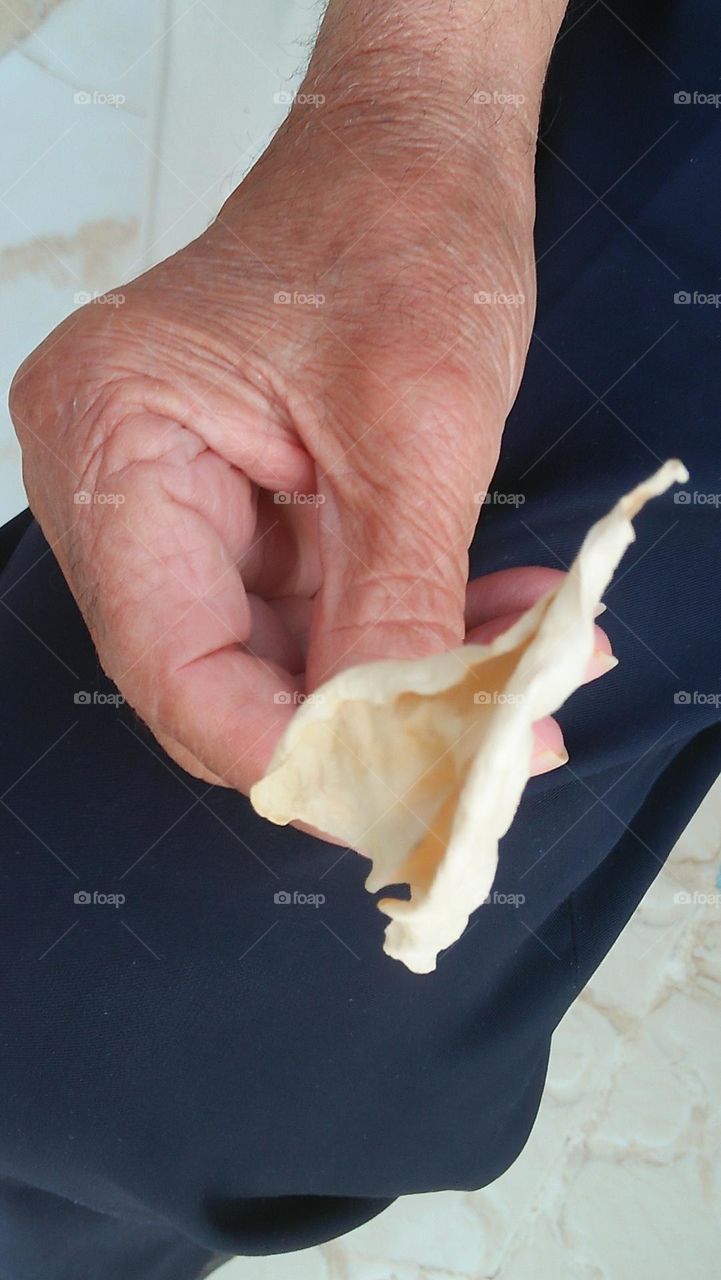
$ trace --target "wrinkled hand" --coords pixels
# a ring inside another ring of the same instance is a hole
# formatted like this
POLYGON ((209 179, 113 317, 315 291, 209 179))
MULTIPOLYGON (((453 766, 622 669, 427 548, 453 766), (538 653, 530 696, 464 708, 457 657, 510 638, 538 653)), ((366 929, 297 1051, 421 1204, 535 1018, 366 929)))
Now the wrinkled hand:
MULTIPOLYGON (((532 155, 501 165, 451 123, 419 119, 413 127, 350 121, 344 112, 295 108, 267 151, 204 236, 124 289, 123 306, 93 304, 70 316, 20 368, 10 402, 23 450, 28 497, 90 628, 103 667, 170 755, 191 772, 245 791, 263 772, 297 699, 339 669, 376 657, 423 655, 464 642, 467 550, 496 462, 502 428, 520 381, 534 312, 532 155), (519 306, 478 305, 477 292, 524 295, 519 306)), ((472 587, 467 616, 472 638, 482 638, 553 584, 553 573, 530 570, 492 576, 485 606, 482 586, 472 587)), ((559 762, 563 747, 557 724, 539 725, 537 772, 559 762)))

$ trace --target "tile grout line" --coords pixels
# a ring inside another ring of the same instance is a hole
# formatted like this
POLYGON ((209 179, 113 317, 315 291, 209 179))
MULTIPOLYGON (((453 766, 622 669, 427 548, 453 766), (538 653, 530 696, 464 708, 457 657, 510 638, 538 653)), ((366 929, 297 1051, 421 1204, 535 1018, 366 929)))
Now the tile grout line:
POLYGON ((173 20, 174 0, 164 0, 156 12, 156 21, 161 31, 166 33, 158 43, 158 50, 154 60, 156 86, 148 123, 150 150, 146 163, 146 186, 142 222, 140 267, 144 271, 153 265, 152 248, 157 242, 157 225, 160 182, 161 157, 166 130, 168 110, 172 37, 171 25, 173 20))

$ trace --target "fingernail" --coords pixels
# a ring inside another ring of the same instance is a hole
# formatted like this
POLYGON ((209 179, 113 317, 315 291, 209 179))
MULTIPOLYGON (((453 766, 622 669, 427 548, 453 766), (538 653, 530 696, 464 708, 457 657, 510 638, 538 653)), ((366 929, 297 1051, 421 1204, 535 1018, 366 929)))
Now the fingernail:
POLYGON ((591 672, 590 679, 597 678, 607 673, 613 669, 618 665, 618 658, 614 655, 599 649, 595 651, 592 656, 590 668, 591 672))
POLYGON ((599 602, 594 611, 594 619, 599 617, 606 611, 607 607, 603 602, 599 602))
POLYGON ((562 755, 548 748, 546 748, 535 757, 534 766, 536 773, 544 773, 560 767, 568 763, 569 757, 568 753, 564 747, 562 755))

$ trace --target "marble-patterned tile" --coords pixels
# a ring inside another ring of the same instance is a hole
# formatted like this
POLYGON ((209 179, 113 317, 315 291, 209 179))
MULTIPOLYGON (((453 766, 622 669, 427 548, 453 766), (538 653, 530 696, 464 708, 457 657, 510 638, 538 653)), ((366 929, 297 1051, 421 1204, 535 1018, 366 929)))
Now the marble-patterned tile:
POLYGON ((21 55, 76 92, 118 97, 128 115, 144 118, 154 111, 157 88, 156 75, 158 60, 163 58, 163 43, 167 22, 163 4, 148 5, 146 0, 64 0, 61 6, 48 6, 48 16, 25 38, 20 47, 21 55))
POLYGON ((163 118, 158 130, 161 164, 158 172, 155 223, 150 242, 149 262, 167 256, 203 230, 264 149, 287 112, 290 96, 302 75, 321 13, 305 0, 245 0, 241 6, 233 0, 171 0, 172 49, 168 65, 163 118))
POLYGON ((624 933, 622 941, 609 953, 579 1001, 593 1005, 621 1035, 632 1028, 651 1006, 658 988, 675 969, 677 947, 689 921, 688 912, 680 908, 675 899, 681 891, 675 873, 669 869, 658 877, 648 892, 630 927, 624 933))
MULTIPOLYGON (((521 1241, 512 1243, 501 1273, 488 1272, 484 1267, 479 1270, 472 1280, 502 1280, 527 1280, 607 1280, 594 1261, 585 1256, 578 1247, 571 1248, 556 1223, 540 1213, 529 1223, 529 1234, 521 1241)), ((608 1280, 621 1280, 613 1275, 608 1280)))
POLYGON ((21 42, 39 26, 48 15, 63 0, 13 0, 12 6, 3 4, 0 8, 0 56, 10 47, 21 42))
MULTIPOLYGON (((718 1226, 716 1212, 696 1200, 688 1158, 681 1157, 677 1164, 635 1164, 611 1171, 593 1162, 579 1172, 569 1192, 559 1231, 568 1259, 582 1258, 588 1270, 578 1273, 601 1280, 637 1280, 640 1276, 663 1280, 674 1280, 687 1275, 710 1277, 716 1273, 718 1254, 718 1226)), ((532 1251, 537 1242, 530 1238, 527 1248, 532 1251)))
POLYGON ((9 423, 4 424, 0 412, 0 525, 27 505, 22 484, 20 451, 9 423))
POLYGON ((620 943, 607 956, 582 999, 591 1003, 614 1023, 619 1032, 627 1029, 650 1008, 658 992, 677 979, 680 948, 689 928, 705 906, 721 903, 721 888, 716 884, 721 856, 721 781, 716 783, 678 841, 664 869, 651 886, 620 943))
POLYGON ((532 1216, 547 1186, 558 1176, 566 1161, 569 1141, 588 1123, 615 1068, 619 1049, 619 1037, 610 1021, 589 1004, 578 1002, 561 1022, 554 1038, 545 1092, 537 1120, 526 1147, 518 1159, 501 1179, 469 1197, 484 1224, 483 1274, 496 1275, 521 1224, 532 1216))
MULTIPOLYGON (((157 83, 154 44, 160 31, 156 11, 137 0, 66 0, 62 5, 46 7, 48 15, 0 58, 0 117, 4 122, 0 191, 0 383, 5 394, 13 373, 21 361, 56 324, 95 293, 113 289, 139 271, 147 219, 146 208, 154 161, 143 140, 151 128, 157 83)), ((25 505, 17 451, 3 396, 0 411, 0 521, 25 505)))
POLYGON ((261 1257, 235 1258, 213 1273, 213 1280, 331 1280, 319 1249, 314 1248, 297 1253, 280 1255, 265 1258, 261 1257))
MULTIPOLYGON (((677 843, 670 868, 678 891, 686 890, 692 895, 695 890, 701 895, 710 893, 721 888, 720 878, 721 866, 721 778, 715 784, 677 843)), ((702 898, 696 904, 704 905, 702 898)))
POLYGON ((692 925, 685 940, 685 953, 675 982, 659 994, 657 1007, 644 1026, 644 1032, 663 1054, 673 1074, 679 1074, 700 1106, 705 1101, 721 1118, 721 1106, 719 1100, 721 1068, 721 908, 706 907, 692 925))
MULTIPOLYGON (((660 1280, 676 1280, 680 1274, 713 1275, 717 1253, 718 1207, 721 1180, 718 1157, 721 1128, 718 1105, 719 1007, 693 997, 686 990, 661 1003, 640 1026, 638 1036, 626 1047, 620 1072, 591 1125, 577 1135, 561 1178, 539 1217, 564 1243, 568 1254, 591 1266, 590 1275, 625 1280, 648 1275, 660 1280), (706 1077, 705 1067, 716 1073, 715 1087, 706 1077), (687 1034, 694 1049, 684 1053, 687 1034)), ((526 1257, 539 1243, 532 1228, 523 1240, 526 1257)))
POLYGON ((484 1248, 485 1225, 470 1196, 454 1192, 441 1192, 434 1195, 414 1195, 397 1200, 385 1213, 339 1241, 322 1246, 319 1251, 326 1261, 330 1280, 378 1280, 395 1274, 399 1280, 416 1280, 416 1275, 470 1276, 484 1248))
MULTIPOLYGON (((79 276, 68 254, 63 254, 63 242, 82 237, 82 228, 110 222, 123 225, 137 223, 144 204, 147 166, 145 153, 127 122, 124 108, 98 102, 74 101, 78 95, 67 85, 13 51, 0 62, 0 111, 3 119, 13 121, 13 132, 4 140, 0 202, 0 242, 7 265, 12 265, 13 255, 6 252, 34 241, 37 255, 44 254, 48 268, 54 263, 60 278, 77 281, 79 276)), ((23 256, 15 256, 16 266, 23 267, 23 256)))

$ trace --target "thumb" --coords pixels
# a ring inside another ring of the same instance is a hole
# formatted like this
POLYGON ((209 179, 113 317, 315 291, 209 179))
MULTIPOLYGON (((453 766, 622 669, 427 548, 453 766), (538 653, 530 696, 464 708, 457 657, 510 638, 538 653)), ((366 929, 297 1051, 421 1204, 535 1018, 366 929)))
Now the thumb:
POLYGON ((323 584, 314 602, 307 662, 307 687, 310 691, 342 669, 378 659, 420 657, 461 645, 465 637, 464 608, 468 569, 468 547, 477 516, 472 493, 468 492, 465 515, 456 489, 455 504, 440 494, 436 482, 416 480, 415 484, 359 483, 355 476, 352 491, 337 485, 325 488, 325 500, 320 508, 319 537, 323 584))

